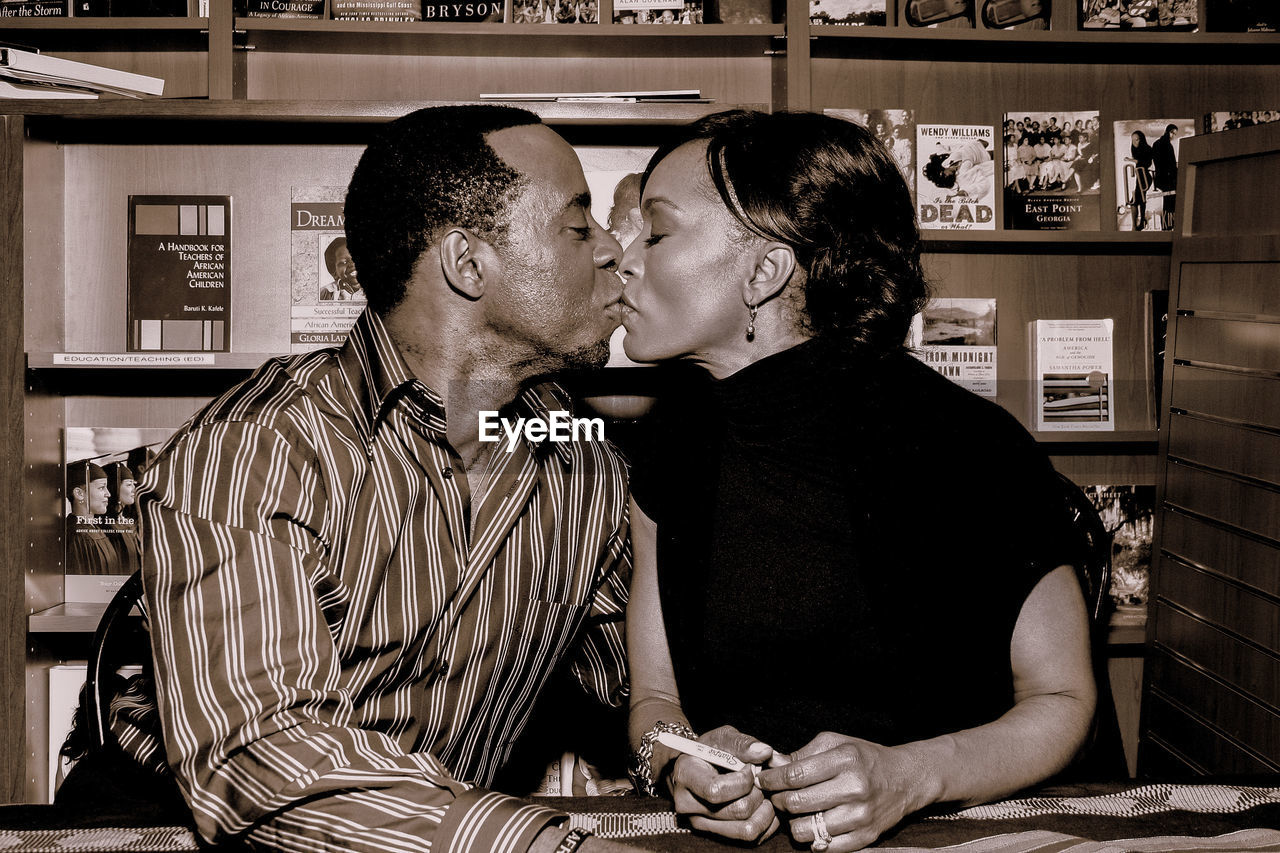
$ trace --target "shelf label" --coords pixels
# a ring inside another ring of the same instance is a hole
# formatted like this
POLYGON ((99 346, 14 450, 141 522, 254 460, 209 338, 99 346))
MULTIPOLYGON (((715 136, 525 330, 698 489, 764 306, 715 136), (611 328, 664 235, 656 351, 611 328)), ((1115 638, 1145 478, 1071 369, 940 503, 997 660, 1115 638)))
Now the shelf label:
POLYGON ((158 366, 182 366, 215 365, 215 353, 167 353, 53 353, 53 362, 54 366, 89 366, 112 367, 158 366))

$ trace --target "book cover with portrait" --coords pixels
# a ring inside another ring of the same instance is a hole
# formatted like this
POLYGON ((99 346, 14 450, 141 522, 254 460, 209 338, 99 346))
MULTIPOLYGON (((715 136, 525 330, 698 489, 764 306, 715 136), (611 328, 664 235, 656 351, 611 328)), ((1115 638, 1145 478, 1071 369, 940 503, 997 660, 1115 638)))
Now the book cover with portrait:
POLYGON ((930 230, 995 230, 995 189, 993 149, 994 127, 985 125, 918 124, 916 138, 916 208, 921 229, 930 230))
MULTIPOLYGON (((513 0, 511 20, 515 23, 536 23, 559 24, 599 23, 599 7, 598 0, 513 0)), ((668 9, 659 17, 674 16, 674 12, 668 9)))
POLYGON ((1113 319, 1085 319, 1081 320, 1035 320, 1030 323, 1029 351, 1032 359, 1031 375, 1037 387, 1033 399, 1033 421, 1035 429, 1041 431, 1113 431, 1115 420, 1114 404, 1113 319))
POLYGON ((811 24, 854 26, 885 26, 887 22, 886 0, 809 0, 809 18, 811 24))
POLYGON ((906 109, 890 109, 831 108, 823 110, 824 114, 850 121, 867 128, 888 148, 903 175, 914 198, 916 189, 915 160, 915 150, 917 130, 914 111, 906 109))
POLYGON ((1098 111, 1028 111, 1006 113, 1002 128, 1004 203, 1004 227, 1011 230, 1074 230, 1095 231, 1100 229, 1101 137, 1098 111))
MULTIPOLYGON (((703 0, 614 0, 613 11, 613 22, 621 24, 693 24, 710 23, 705 18, 703 0)), ((516 0, 517 5, 523 0, 516 0)))
POLYGON ((231 197, 227 195, 129 195, 128 202, 127 271, 126 303, 128 352, 227 352, 231 350, 232 262, 231 197))
POLYGON ((172 430, 165 428, 68 427, 63 430, 64 452, 64 600, 107 603, 131 573, 141 568, 141 520, 137 512, 136 493, 139 482, 172 430))
POLYGON ((1198 0, 1079 0, 1079 29, 1084 30, 1113 29, 1147 31, 1196 31, 1198 27, 1198 0))
POLYGON ((291 288, 290 353, 298 353, 342 344, 365 306, 366 300, 357 278, 357 272, 346 245, 343 208, 346 188, 340 186, 292 187, 290 211, 291 253, 291 288))
POLYGON ((1251 110, 1247 111, 1223 111, 1211 112, 1204 115, 1202 125, 1203 133, 1213 133, 1269 123, 1280 120, 1280 110, 1251 110))
POLYGON ((1146 119, 1113 121, 1117 225, 1118 231, 1172 231, 1175 223, 1179 151, 1181 140, 1195 134, 1194 119, 1146 119))
POLYGON ((996 322, 997 302, 996 298, 934 298, 929 300, 922 311, 913 318, 908 344, 913 355, 921 361, 957 384, 980 396, 997 397, 997 333, 996 322))

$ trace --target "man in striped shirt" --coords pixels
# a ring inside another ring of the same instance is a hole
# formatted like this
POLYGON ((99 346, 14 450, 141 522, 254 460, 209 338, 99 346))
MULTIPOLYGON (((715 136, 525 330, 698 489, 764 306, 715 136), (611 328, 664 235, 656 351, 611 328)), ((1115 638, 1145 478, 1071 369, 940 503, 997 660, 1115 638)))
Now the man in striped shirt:
POLYGON ((351 181, 345 209, 348 244, 369 304, 342 348, 271 360, 181 428, 146 476, 140 501, 145 520, 144 575, 165 751, 203 837, 281 850, 440 851, 610 850, 618 845, 565 832, 557 812, 485 789, 512 750, 550 673, 563 662, 600 701, 619 706, 627 694, 622 622, 630 573, 625 465, 604 441, 480 441, 480 412, 546 420, 569 404, 557 386, 536 384, 549 371, 602 364, 620 312, 619 245, 590 216, 587 186, 573 149, 529 112, 492 106, 425 109, 393 122, 364 153, 351 181))

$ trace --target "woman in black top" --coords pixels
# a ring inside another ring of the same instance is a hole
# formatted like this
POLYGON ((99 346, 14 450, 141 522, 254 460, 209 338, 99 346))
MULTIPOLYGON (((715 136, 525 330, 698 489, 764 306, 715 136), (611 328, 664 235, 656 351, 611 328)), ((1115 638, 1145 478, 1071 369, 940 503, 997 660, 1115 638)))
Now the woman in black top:
POLYGON ((653 157, 642 191, 643 231, 624 256, 626 353, 637 361, 679 361, 686 366, 659 405, 653 457, 634 466, 632 516, 636 571, 627 619, 633 673, 632 736, 641 781, 669 783, 676 805, 701 830, 757 841, 788 819, 792 837, 822 852, 860 849, 911 812, 940 801, 979 802, 1016 791, 1063 768, 1083 741, 1095 702, 1083 601, 1071 567, 1076 542, 1050 464, 1023 428, 1003 410, 953 384, 911 357, 901 342, 926 295, 912 199, 888 151, 857 125, 817 115, 732 112, 706 118, 653 157), (726 773, 654 742, 662 729, 695 734, 761 769, 726 773))
POLYGON ((1130 156, 1124 160, 1134 165, 1134 182, 1130 202, 1134 230, 1144 230, 1146 222, 1146 195, 1152 183, 1151 169, 1154 156, 1153 150, 1142 131, 1138 130, 1132 133, 1130 156))

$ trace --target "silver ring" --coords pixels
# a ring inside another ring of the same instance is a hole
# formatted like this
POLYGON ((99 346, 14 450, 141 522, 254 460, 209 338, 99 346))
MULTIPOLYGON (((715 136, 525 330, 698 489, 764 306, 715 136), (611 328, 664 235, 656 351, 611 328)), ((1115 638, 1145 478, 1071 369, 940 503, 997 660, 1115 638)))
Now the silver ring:
POLYGON ((827 828, 824 816, 822 812, 818 812, 812 815, 814 839, 811 845, 811 850, 815 853, 822 853, 828 849, 832 840, 832 837, 827 828))

